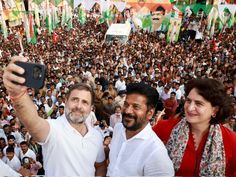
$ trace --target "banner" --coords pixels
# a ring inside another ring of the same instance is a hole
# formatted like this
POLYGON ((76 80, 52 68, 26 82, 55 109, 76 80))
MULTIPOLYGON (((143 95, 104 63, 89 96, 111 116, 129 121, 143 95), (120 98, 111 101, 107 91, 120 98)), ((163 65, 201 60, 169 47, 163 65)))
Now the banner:
POLYGON ((236 6, 234 5, 220 5, 218 6, 219 18, 219 29, 223 31, 227 28, 231 28, 233 25, 235 21, 234 21, 235 19, 234 14, 235 16, 236 6))
POLYGON ((207 29, 209 32, 210 37, 212 37, 214 34, 215 30, 215 26, 218 16, 219 12, 218 14, 218 8, 215 6, 213 6, 208 16, 208 24, 207 29))
POLYGON ((179 32, 180 32, 181 23, 181 19, 177 18, 171 18, 170 20, 170 24, 167 35, 167 42, 173 43, 178 41, 179 32))

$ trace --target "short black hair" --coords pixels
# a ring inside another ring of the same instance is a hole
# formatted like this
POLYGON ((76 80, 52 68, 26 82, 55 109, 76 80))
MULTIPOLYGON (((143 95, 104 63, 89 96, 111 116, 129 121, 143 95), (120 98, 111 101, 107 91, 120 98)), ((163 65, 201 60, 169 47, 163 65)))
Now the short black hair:
POLYGON ((15 136, 13 135, 8 135, 7 138, 8 142, 10 139, 14 139, 15 141, 15 136))
POLYGON ((10 146, 8 148, 7 146, 6 153, 8 153, 13 152, 14 154, 14 148, 10 146))
POLYGON ((122 109, 123 108, 119 105, 116 105, 114 109, 115 110, 118 108, 122 109))
POLYGON ((23 141, 19 144, 22 145, 27 145, 28 147, 28 143, 25 141, 23 141))
POLYGON ((5 124, 3 127, 4 130, 6 127, 10 127, 10 125, 9 124, 5 124))
POLYGON ((150 107, 148 106, 155 108, 156 108, 157 102, 158 104, 159 95, 156 89, 155 89, 149 85, 142 82, 138 83, 130 83, 127 87, 127 91, 126 93, 127 95, 135 93, 140 94, 146 97, 147 99, 147 106, 150 107))
POLYGON ((64 107, 65 106, 61 105, 59 106, 59 110, 60 108, 64 109, 64 107))
POLYGON ((165 12, 165 10, 162 6, 158 6, 156 9, 156 11, 161 11, 165 12))
POLYGON ((2 141, 6 142, 5 139, 6 138, 0 137, 0 140, 4 140, 2 141))

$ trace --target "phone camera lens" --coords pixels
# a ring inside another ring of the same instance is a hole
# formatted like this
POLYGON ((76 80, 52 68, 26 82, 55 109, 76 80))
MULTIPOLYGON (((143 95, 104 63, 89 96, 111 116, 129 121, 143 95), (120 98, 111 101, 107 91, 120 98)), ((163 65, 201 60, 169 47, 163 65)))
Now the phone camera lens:
POLYGON ((43 78, 42 77, 42 73, 41 68, 37 67, 34 67, 33 70, 33 78, 38 80, 39 79, 43 78))

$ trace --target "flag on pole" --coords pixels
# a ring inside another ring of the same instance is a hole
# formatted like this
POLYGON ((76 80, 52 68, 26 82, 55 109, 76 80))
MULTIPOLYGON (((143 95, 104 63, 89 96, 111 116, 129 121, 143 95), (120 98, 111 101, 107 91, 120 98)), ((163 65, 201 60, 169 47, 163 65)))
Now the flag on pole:
POLYGON ((86 20, 86 14, 84 8, 81 6, 80 5, 78 12, 78 20, 80 24, 84 25, 84 24, 86 20))
POLYGON ((5 39, 8 37, 8 31, 4 17, 3 12, 2 1, 0 1, 0 17, 2 32, 5 39))
POLYGON ((38 6, 38 5, 35 5, 34 12, 35 10, 35 22, 38 27, 40 27, 39 11, 38 6))
POLYGON ((36 26, 34 24, 33 28, 33 32, 34 30, 33 35, 31 39, 31 43, 33 44, 36 44, 37 42, 37 38, 36 34, 37 34, 36 26))
POLYGON ((72 27, 72 8, 70 7, 68 7, 68 13, 67 11, 68 15, 68 20, 67 21, 69 31, 72 27))
POLYGON ((48 28, 48 32, 50 36, 53 30, 52 24, 51 15, 49 12, 46 17, 46 27, 48 28))
POLYGON ((33 17, 31 13, 28 14, 29 22, 29 28, 30 38, 32 38, 34 34, 33 21, 33 17))
POLYGON ((46 0, 46 17, 45 22, 46 20, 46 27, 48 28, 48 32, 50 36, 53 30, 52 21, 50 10, 51 11, 49 8, 49 2, 50 1, 46 0))
POLYGON ((53 6, 52 9, 52 27, 54 30, 57 26, 59 22, 57 12, 57 10, 55 6, 53 6))
POLYGON ((21 50, 21 54, 25 53, 24 52, 23 44, 22 43, 22 39, 23 37, 19 31, 18 34, 18 38, 21 50))
POLYGON ((23 15, 23 21, 25 34, 27 39, 27 43, 30 43, 31 39, 30 36, 30 32, 29 23, 28 14, 26 13, 24 3, 22 3, 22 11, 24 12, 23 15))
POLYGON ((39 5, 45 0, 33 0, 34 3, 38 5, 39 5))
POLYGON ((62 9, 62 13, 61 26, 64 26, 66 23, 67 19, 66 15, 68 15, 66 13, 67 9, 66 11, 67 7, 67 5, 64 5, 63 3, 62 9))

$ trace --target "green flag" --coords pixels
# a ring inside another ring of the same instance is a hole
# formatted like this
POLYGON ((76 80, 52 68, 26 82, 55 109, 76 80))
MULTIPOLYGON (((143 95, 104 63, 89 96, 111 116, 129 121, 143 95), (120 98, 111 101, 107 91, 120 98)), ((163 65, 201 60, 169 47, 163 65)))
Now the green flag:
POLYGON ((17 9, 18 10, 12 10, 12 14, 17 17, 20 13, 21 12, 17 9))
POLYGON ((51 2, 52 3, 57 7, 63 0, 50 0, 51 2))
POLYGON ((39 5, 45 0, 33 0, 34 3, 38 5, 39 5))
POLYGON ((33 28, 34 28, 34 33, 32 39, 31 37, 31 42, 32 44, 36 44, 37 43, 37 39, 36 35, 37 33, 35 24, 33 28))
POLYGON ((147 16, 146 16, 141 19, 142 21, 142 28, 147 28, 151 29, 152 25, 152 21, 149 15, 147 16))
POLYGON ((74 7, 74 0, 66 0, 71 8, 73 9, 74 7))
POLYGON ((68 7, 68 12, 67 10, 68 16, 68 20, 67 21, 69 31, 72 27, 72 11, 71 7, 68 7))
POLYGON ((3 35, 5 39, 8 37, 8 30, 4 19, 2 17, 1 29, 2 27, 1 31, 2 30, 3 35))
POLYGON ((83 8, 81 6, 78 11, 78 19, 79 23, 83 25, 85 23, 86 19, 86 14, 83 8))
POLYGON ((219 19, 219 28, 221 31, 224 27, 228 28, 231 28, 232 27, 234 22, 234 18, 228 8, 226 7, 223 12, 223 16, 220 18, 219 19))
POLYGON ((53 30, 51 18, 51 15, 49 14, 47 14, 46 19, 46 26, 48 29, 49 34, 50 36, 53 30))
POLYGON ((102 12, 102 14, 99 20, 100 24, 101 23, 107 22, 107 24, 109 20, 112 19, 112 14, 110 10, 105 10, 107 11, 102 12))
POLYGON ((61 26, 64 26, 66 24, 67 20, 67 6, 66 5, 62 7, 63 8, 62 11, 61 26))
POLYGON ((57 7, 53 7, 52 10, 52 27, 54 30, 57 26, 59 22, 57 13, 56 8, 57 7))

